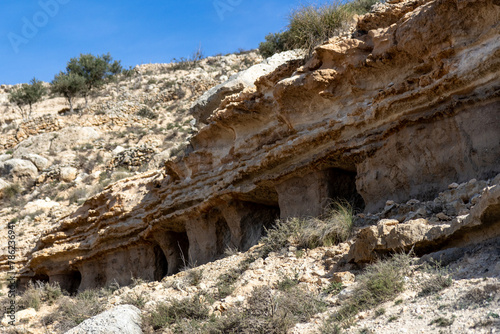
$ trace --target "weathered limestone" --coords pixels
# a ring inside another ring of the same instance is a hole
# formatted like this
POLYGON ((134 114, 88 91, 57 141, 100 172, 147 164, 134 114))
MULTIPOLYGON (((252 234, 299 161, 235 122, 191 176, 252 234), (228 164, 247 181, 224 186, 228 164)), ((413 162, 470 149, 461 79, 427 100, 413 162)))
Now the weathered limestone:
POLYGON ((141 312, 137 307, 130 305, 120 305, 113 308, 98 315, 86 320, 76 327, 66 332, 66 334, 86 334, 90 333, 97 334, 139 334, 143 333, 141 326, 141 312))
MULTIPOLYGON (((383 209, 388 200, 401 202, 433 199, 452 182, 491 178, 500 172, 500 108, 498 71, 500 67, 499 6, 493 0, 429 1, 422 0, 379 5, 395 8, 391 12, 380 10, 361 19, 355 39, 335 38, 318 47, 307 63, 295 60, 283 64, 270 73, 257 79, 254 86, 235 94, 214 98, 218 107, 198 105, 203 125, 193 137, 185 155, 166 162, 165 171, 151 172, 114 184, 89 200, 72 215, 63 219, 60 227, 41 237, 22 276, 28 278, 40 273, 49 277, 77 269, 81 274, 81 288, 108 284, 115 278, 126 285, 132 274, 147 279, 158 279, 161 275, 177 271, 182 260, 200 264, 210 261, 230 247, 245 249, 257 240, 259 231, 279 213, 282 218, 320 214, 331 199, 350 200, 367 213, 383 209), (175 244, 178 236, 182 245, 175 244)), ((352 261, 368 261, 373 252, 428 245, 443 245, 472 231, 487 234, 497 226, 495 202, 480 217, 452 220, 448 227, 419 220, 423 212, 417 210, 394 225, 372 226, 360 233, 360 240, 371 246, 365 250, 354 247, 352 261)), ((481 202, 461 199, 445 204, 435 202, 430 210, 438 210, 443 221, 481 202)))
POLYGON ((0 176, 2 176, 12 180, 15 182, 35 179, 38 174, 38 169, 31 161, 19 159, 11 159, 0 163, 0 176))

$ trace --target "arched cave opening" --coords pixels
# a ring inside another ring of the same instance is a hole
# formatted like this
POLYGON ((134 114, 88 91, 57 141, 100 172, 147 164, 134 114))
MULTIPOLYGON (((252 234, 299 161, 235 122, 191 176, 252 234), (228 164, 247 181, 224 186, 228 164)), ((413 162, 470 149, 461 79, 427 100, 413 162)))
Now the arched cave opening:
POLYGON ((155 263, 154 274, 154 280, 159 281, 168 274, 169 265, 166 257, 162 249, 159 245, 155 245, 153 249, 154 254, 155 258, 154 263, 155 263))
POLYGON ((341 202, 345 201, 351 204, 356 213, 363 211, 365 207, 365 203, 362 197, 358 192, 356 186, 356 178, 357 174, 356 171, 351 171, 335 168, 327 170, 328 186, 328 196, 332 202, 341 202))
POLYGON ((234 248, 238 246, 239 245, 232 245, 231 242, 231 232, 229 227, 225 219, 222 216, 217 219, 216 224, 216 250, 217 254, 223 254, 226 250, 229 247, 234 248))
POLYGON ((66 281, 67 281, 65 290, 66 289, 71 295, 73 295, 77 293, 80 286, 82 280, 82 276, 79 270, 74 270, 67 274, 67 278, 66 281))
POLYGON ((262 237, 266 235, 266 230, 272 227, 280 216, 280 209, 278 204, 274 205, 266 205, 251 203, 246 204, 251 208, 250 212, 242 218, 241 225, 242 235, 241 244, 238 250, 245 252, 253 246, 257 244, 262 237))
POLYGON ((32 277, 31 281, 34 283, 39 282, 45 283, 49 283, 49 276, 45 274, 41 273, 37 273, 32 277))

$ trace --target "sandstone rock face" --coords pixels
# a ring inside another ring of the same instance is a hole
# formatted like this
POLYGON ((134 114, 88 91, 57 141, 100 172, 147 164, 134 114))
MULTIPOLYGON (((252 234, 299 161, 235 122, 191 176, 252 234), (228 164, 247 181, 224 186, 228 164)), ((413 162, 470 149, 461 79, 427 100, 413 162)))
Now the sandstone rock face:
POLYGON ((164 170, 146 173, 109 186, 101 193, 89 199, 75 212, 61 221, 60 226, 41 238, 22 274, 27 279, 40 274, 81 289, 105 284, 116 278, 123 282, 130 278, 130 270, 149 280, 177 271, 182 263, 203 264, 230 247, 244 250, 258 239, 259 232, 278 217, 317 215, 328 201, 338 199, 351 201, 367 214, 380 210, 402 216, 401 221, 384 222, 361 231, 360 239, 370 247, 353 246, 351 260, 358 262, 369 261, 372 251, 384 252, 402 248, 452 244, 472 230, 492 237, 498 233, 498 199, 494 188, 492 194, 474 198, 455 198, 449 205, 433 200, 453 182, 462 183, 471 179, 488 180, 500 173, 500 110, 498 70, 500 66, 499 6, 490 0, 394 2, 387 5, 395 10, 380 10, 362 18, 355 38, 346 39, 336 38, 318 47, 306 63, 292 59, 255 81, 255 87, 220 95, 212 90, 214 106, 201 103, 197 113, 199 121, 204 124, 192 138, 184 156, 167 161, 164 170), (450 219, 448 226, 423 219, 428 208, 441 222, 450 219), (416 209, 404 214, 398 212, 403 202, 416 209), (427 207, 418 207, 425 201, 433 202, 427 207), (470 215, 462 218, 462 210, 470 215))
POLYGON ((47 154, 69 150, 76 146, 91 143, 100 137, 100 134, 94 128, 88 127, 68 127, 56 132, 44 133, 33 136, 30 137, 15 147, 14 152, 14 157, 19 157, 36 153, 47 154))
POLYGON ((255 81, 260 77, 273 71, 279 66, 293 59, 299 59, 303 57, 303 52, 299 51, 288 51, 272 56, 261 63, 253 66, 246 70, 238 73, 233 76, 227 81, 208 90, 194 103, 190 110, 198 122, 205 123, 208 118, 219 105, 222 100, 227 96, 241 92, 243 89, 255 87, 255 81))
POLYGON ((142 334, 141 325, 141 321, 140 310, 134 306, 130 305, 121 305, 102 313, 83 322, 76 327, 66 332, 66 334, 85 334, 89 333, 98 334, 142 334))
MULTIPOLYGON (((448 247, 455 245, 481 242, 487 239, 500 235, 500 176, 494 179, 491 186, 486 186, 480 194, 469 193, 466 186, 459 187, 439 196, 446 198, 446 202, 451 204, 466 201, 472 198, 474 205, 469 212, 464 205, 459 213, 455 212, 456 217, 452 219, 441 212, 437 214, 435 218, 450 220, 444 223, 439 223, 425 219, 412 219, 401 223, 397 220, 381 219, 376 226, 366 227, 359 232, 355 243, 351 247, 347 260, 354 262, 370 262, 375 260, 377 256, 392 252, 408 251, 412 248, 417 254, 424 253, 426 249, 436 248, 436 246, 444 246, 448 247)), ((423 205, 429 207, 437 201, 433 201, 423 205)))
POLYGON ((0 176, 7 177, 15 181, 22 180, 34 179, 38 174, 38 170, 36 166, 31 162, 26 160, 18 159, 11 159, 0 163, 0 176))

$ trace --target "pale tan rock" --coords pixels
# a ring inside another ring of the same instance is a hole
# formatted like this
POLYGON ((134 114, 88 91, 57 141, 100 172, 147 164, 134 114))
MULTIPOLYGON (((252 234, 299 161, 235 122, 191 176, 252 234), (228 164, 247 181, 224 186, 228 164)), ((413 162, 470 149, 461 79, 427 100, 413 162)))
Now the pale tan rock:
POLYGON ((78 170, 76 168, 72 167, 62 167, 60 171, 60 180, 66 182, 71 182, 75 180, 78 174, 78 170))
POLYGON ((354 283, 355 279, 355 275, 350 272, 334 272, 332 276, 332 281, 337 283, 350 284, 354 283))

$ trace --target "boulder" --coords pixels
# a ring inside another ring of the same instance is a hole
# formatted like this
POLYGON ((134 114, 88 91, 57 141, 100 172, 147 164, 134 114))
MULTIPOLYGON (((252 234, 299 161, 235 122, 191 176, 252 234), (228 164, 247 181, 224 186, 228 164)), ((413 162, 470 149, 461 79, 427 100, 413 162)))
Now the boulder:
POLYGON ((48 159, 36 154, 27 154, 22 156, 22 159, 30 161, 36 166, 39 171, 41 171, 45 169, 49 166, 49 162, 48 159))
POLYGON ((30 161, 19 159, 11 159, 0 163, 0 176, 8 177, 16 181, 18 180, 33 179, 38 175, 38 170, 36 166, 30 161))
POLYGON ((59 207, 60 205, 58 202, 52 201, 48 198, 46 199, 40 199, 29 202, 25 205, 23 211, 20 213, 23 215, 33 214, 42 211, 47 212, 56 207, 59 207))
POLYGON ((0 179, 0 191, 5 188, 9 187, 11 185, 10 183, 6 181, 1 178, 0 179))
POLYGON ((293 50, 276 54, 259 64, 253 66, 230 77, 227 81, 212 88, 207 91, 191 106, 190 113, 197 119, 198 123, 205 123, 208 118, 219 105, 222 100, 227 96, 237 93, 248 87, 253 87, 256 80, 261 77, 274 71, 279 66, 289 61, 303 57, 303 53, 297 50, 293 50))
POLYGON ((74 147, 92 143, 100 137, 100 133, 91 127, 68 127, 56 132, 44 133, 30 137, 18 144, 15 149, 13 154, 14 158, 21 158, 24 156, 31 154, 49 154, 59 153, 63 151, 70 150, 74 147))
POLYGON ((72 167, 62 167, 60 171, 60 181, 69 182, 71 182, 75 180, 77 176, 78 172, 78 171, 76 168, 72 167))
POLYGON ((141 312, 137 307, 130 305, 121 305, 86 320, 76 327, 66 332, 66 334, 85 334, 89 333, 96 334, 142 334, 141 325, 141 312))

